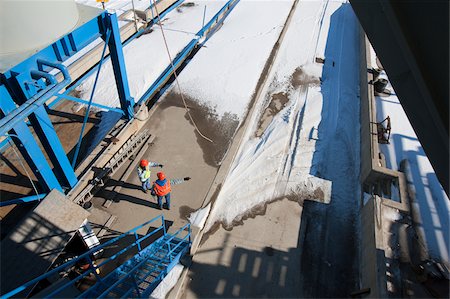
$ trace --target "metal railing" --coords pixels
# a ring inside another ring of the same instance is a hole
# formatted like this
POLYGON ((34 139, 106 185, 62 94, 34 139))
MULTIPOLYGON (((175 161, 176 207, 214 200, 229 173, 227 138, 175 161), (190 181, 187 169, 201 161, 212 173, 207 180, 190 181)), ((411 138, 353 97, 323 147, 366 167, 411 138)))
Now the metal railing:
MULTIPOLYGON (((97 272, 98 269, 110 262, 118 258, 119 256, 133 248, 137 248, 138 252, 133 258, 136 256, 142 256, 143 252, 150 247, 164 238, 167 234, 163 214, 156 217, 114 238, 105 243, 95 247, 74 259, 62 265, 57 267, 46 273, 38 277, 3 295, 1 298, 9 298, 18 294, 34 286, 42 280, 49 278, 75 266, 77 262, 87 262, 89 265, 89 269, 74 279, 63 284, 44 297, 48 298, 53 297, 71 285, 74 285, 82 279, 93 273, 96 278, 96 284, 101 283, 117 273, 113 273, 119 268, 116 268, 103 278, 97 272), (98 265, 94 265, 92 257, 94 253, 114 244, 120 240, 132 234, 135 238, 135 241, 131 244, 120 250, 116 253, 103 261, 98 265), (137 232, 140 229, 161 219, 161 225, 159 226, 151 232, 139 238, 137 232), (162 232, 162 236, 158 238, 155 242, 142 249, 142 242, 159 232, 162 232)), ((168 239, 173 240, 174 236, 178 235, 183 231, 188 230, 187 235, 178 243, 180 244, 187 239, 191 240, 190 233, 191 235, 190 225, 187 224, 168 239)), ((122 281, 132 275, 137 270, 136 266, 134 272, 132 271, 118 281, 122 281)), ((144 258, 138 265, 146 261, 144 258)), ((165 254, 173 253, 175 249, 165 254)), ((85 292, 85 293, 89 292, 89 289, 85 292)), ((25 296, 28 294, 21 294, 25 296)), ((167 242, 167 240, 161 247, 167 242)))

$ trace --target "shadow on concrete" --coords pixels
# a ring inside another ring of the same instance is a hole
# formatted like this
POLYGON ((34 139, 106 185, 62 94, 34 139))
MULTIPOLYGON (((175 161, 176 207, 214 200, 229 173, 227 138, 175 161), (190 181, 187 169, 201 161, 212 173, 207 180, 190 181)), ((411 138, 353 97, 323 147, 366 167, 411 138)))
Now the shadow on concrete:
POLYGON ((157 204, 157 200, 148 193, 147 195, 149 200, 145 200, 137 197, 114 191, 103 189, 96 194, 96 197, 98 197, 102 198, 106 200, 111 200, 116 203, 121 201, 122 200, 128 201, 135 204, 149 207, 157 209, 160 207, 157 204))
MULTIPOLYGON (((300 276, 299 273, 300 264, 299 257, 299 248, 290 248, 288 252, 277 250, 271 247, 266 247, 263 252, 251 250, 239 247, 239 244, 229 244, 229 233, 226 233, 225 241, 223 247, 212 249, 205 251, 199 250, 195 255, 200 256, 211 251, 217 251, 222 252, 226 248, 234 247, 229 266, 218 265, 218 266, 202 264, 194 261, 190 269, 190 277, 191 279, 189 289, 193 292, 200 298, 273 298, 297 298, 302 297, 303 291, 299 283, 300 276), (203 273, 211 273, 211 275, 206 275, 203 273)), ((219 253, 218 263, 220 263, 221 257, 219 253)))
POLYGON ((138 190, 142 190, 142 186, 140 185, 132 184, 125 181, 118 180, 111 178, 106 182, 105 186, 108 187, 120 186, 120 187, 129 189, 138 190))
POLYGON ((318 139, 312 165, 311 174, 332 181, 331 201, 329 205, 313 202, 305 201, 300 228, 300 238, 304 241, 299 245, 303 250, 301 259, 302 265, 298 273, 302 278, 301 285, 305 297, 325 298, 330 297, 348 297, 354 291, 359 289, 359 263, 358 259, 359 229, 359 141, 359 70, 358 66, 359 48, 359 24, 349 4, 343 4, 331 16, 325 51, 325 61, 323 69, 321 88, 323 96, 323 105, 320 123, 318 127, 318 139))
POLYGON ((383 250, 377 249, 385 259, 385 269, 383 265, 379 265, 379 269, 386 272, 387 293, 389 298, 449 298, 449 281, 436 265, 435 261, 424 260, 422 243, 418 240, 416 232, 411 224, 411 218, 407 214, 402 214, 399 219, 391 221, 385 228, 384 238, 386 238, 385 242, 389 249, 387 253, 383 250), (389 253, 392 257, 384 257, 389 253))
POLYGON ((397 162, 407 158, 412 181, 408 183, 414 186, 414 202, 419 211, 422 222, 413 224, 424 229, 424 237, 431 257, 437 260, 444 256, 448 258, 449 252, 450 237, 449 232, 449 219, 450 215, 446 203, 447 199, 443 190, 435 174, 433 173, 421 174, 419 159, 425 159, 426 155, 422 147, 418 147, 416 151, 412 150, 404 150, 403 144, 409 140, 417 141, 417 139, 395 133, 392 137, 396 154, 397 152, 397 162))
MULTIPOLYGON (((92 128, 83 136, 78 157, 76 163, 76 167, 83 162, 94 149, 104 140, 106 135, 112 130, 121 117, 121 114, 113 111, 108 111, 100 113, 100 119, 96 122, 94 127, 92 128)), ((77 145, 76 143, 71 150, 67 154, 67 156, 72 163, 75 152, 77 145)), ((103 153, 107 146, 102 147, 104 148, 91 160, 93 161, 87 168, 93 164, 103 153)), ((78 141, 79 132, 78 131, 75 135, 78 141)))
MULTIPOLYGON (((34 202, 22 203, 16 206, 6 215, 1 219, 0 225, 0 229, 1 235, 0 240, 3 240, 11 231, 17 224, 19 220, 25 216, 33 209, 37 206, 39 202, 34 202)), ((10 199, 14 199, 18 198, 22 196, 21 194, 13 193, 9 193, 10 199)), ((0 194, 1 195, 5 194, 2 191, 0 194)), ((3 196, 2 199, 3 201, 3 196)))
MULTIPOLYGON (((62 251, 74 232, 67 232, 54 225, 35 213, 31 213, 27 222, 22 224, 11 234, 6 237, 1 243, 1 276, 0 293, 4 294, 37 277, 45 272, 56 258, 58 254, 62 251)), ((24 297, 31 289, 29 288, 19 294, 20 297, 24 297)))
MULTIPOLYGON (((398 170, 400 166, 400 162, 407 159, 411 177, 410 188, 414 186, 413 188, 415 208, 420 212, 421 223, 415 223, 416 229, 424 229, 425 234, 423 234, 431 257, 439 261, 442 256, 449 256, 449 246, 450 242, 449 227, 449 211, 446 205, 447 199, 443 190, 435 173, 423 173, 420 168, 421 160, 427 159, 422 146, 417 147, 416 150, 406 150, 403 145, 411 141, 419 143, 417 138, 412 137, 401 134, 391 134, 392 143, 390 146, 394 148, 394 156, 391 156, 391 152, 385 151, 385 145, 382 149, 386 159, 386 166, 391 169, 398 170)), ((376 105, 380 115, 385 115, 382 105, 376 105)))

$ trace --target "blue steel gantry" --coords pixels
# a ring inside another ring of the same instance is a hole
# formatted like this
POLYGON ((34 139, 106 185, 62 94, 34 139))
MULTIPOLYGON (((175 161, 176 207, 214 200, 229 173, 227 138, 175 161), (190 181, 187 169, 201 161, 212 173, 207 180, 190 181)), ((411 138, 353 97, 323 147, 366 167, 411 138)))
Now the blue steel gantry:
POLYGON ((10 137, 17 147, 37 178, 44 192, 48 192, 53 189, 63 191, 74 187, 77 182, 74 167, 70 162, 57 135, 46 110, 48 101, 59 94, 57 93, 72 82, 69 72, 63 62, 77 54, 85 47, 98 38, 101 37, 109 48, 110 55, 122 110, 125 117, 130 120, 134 114, 134 100, 130 95, 117 18, 116 14, 112 14, 105 11, 99 11, 98 15, 50 45, 13 67, 0 74, 0 109, 3 115, 0 121, 0 136, 10 137), (27 118, 36 135, 53 166, 51 167, 27 123, 27 118))

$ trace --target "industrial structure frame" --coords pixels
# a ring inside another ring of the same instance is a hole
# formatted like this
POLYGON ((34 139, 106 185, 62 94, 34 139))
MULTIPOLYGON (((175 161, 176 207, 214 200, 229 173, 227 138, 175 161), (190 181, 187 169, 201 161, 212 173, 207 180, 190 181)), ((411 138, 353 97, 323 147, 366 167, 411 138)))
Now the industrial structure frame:
POLYGON ((38 180, 44 193, 56 189, 62 192, 75 186, 78 181, 72 166, 57 135, 47 112, 47 102, 72 82, 67 69, 63 62, 77 54, 84 48, 99 37, 106 41, 107 34, 111 35, 107 42, 122 110, 124 115, 128 120, 134 117, 134 100, 130 94, 118 23, 116 15, 101 10, 97 16, 15 66, 2 73, 0 77, 0 106, 3 116, 0 120, 0 136, 9 137, 11 133, 18 137, 12 139, 38 180), (55 169, 53 170, 39 146, 26 122, 27 118, 55 169), (57 77, 58 73, 62 74, 63 79, 58 82, 57 77))
MULTIPOLYGON (((121 113, 126 119, 130 120, 134 118, 135 104, 142 105, 156 94, 164 91, 171 76, 195 48, 200 48, 217 29, 231 11, 240 0, 228 0, 218 12, 198 31, 196 35, 174 59, 173 63, 168 66, 142 96, 136 102, 130 94, 123 52, 123 47, 135 38, 140 36, 145 32, 146 28, 141 29, 121 44, 117 15, 103 11, 86 23, 0 75, 0 111, 4 113, 0 121, 0 136, 17 136, 12 139, 32 170, 41 186, 41 194, 8 201, 0 203, 0 206, 39 200, 51 190, 56 189, 62 192, 72 189, 78 182, 75 172, 77 163, 75 159, 70 163, 48 115, 47 109, 53 107, 60 99, 67 99, 121 113), (88 102, 68 94, 95 71, 100 72, 101 62, 86 73, 73 82, 66 67, 63 62, 76 54, 99 37, 103 39, 109 48, 109 57, 101 57, 101 61, 111 58, 121 109, 99 105, 92 102, 92 95, 88 102), (28 118, 38 138, 54 167, 50 166, 26 122, 28 118), (63 79, 59 82, 57 81, 61 74, 63 79)), ((185 0, 178 0, 158 16, 162 18, 185 0)), ((154 15, 147 26, 152 25, 159 19, 154 15)))

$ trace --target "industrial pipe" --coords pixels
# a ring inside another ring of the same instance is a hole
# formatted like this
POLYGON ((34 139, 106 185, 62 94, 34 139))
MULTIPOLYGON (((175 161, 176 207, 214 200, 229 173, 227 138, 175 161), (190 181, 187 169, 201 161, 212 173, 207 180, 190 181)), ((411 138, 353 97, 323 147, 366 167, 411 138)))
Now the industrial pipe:
POLYGON ((10 113, 6 114, 4 118, 0 119, 0 135, 3 135, 9 131, 18 123, 22 121, 53 96, 63 87, 70 83, 71 79, 67 69, 64 65, 52 63, 41 59, 37 60, 40 69, 44 65, 46 65, 60 70, 64 78, 61 82, 56 84, 52 83, 44 89, 39 92, 28 100, 26 102, 10 113))

